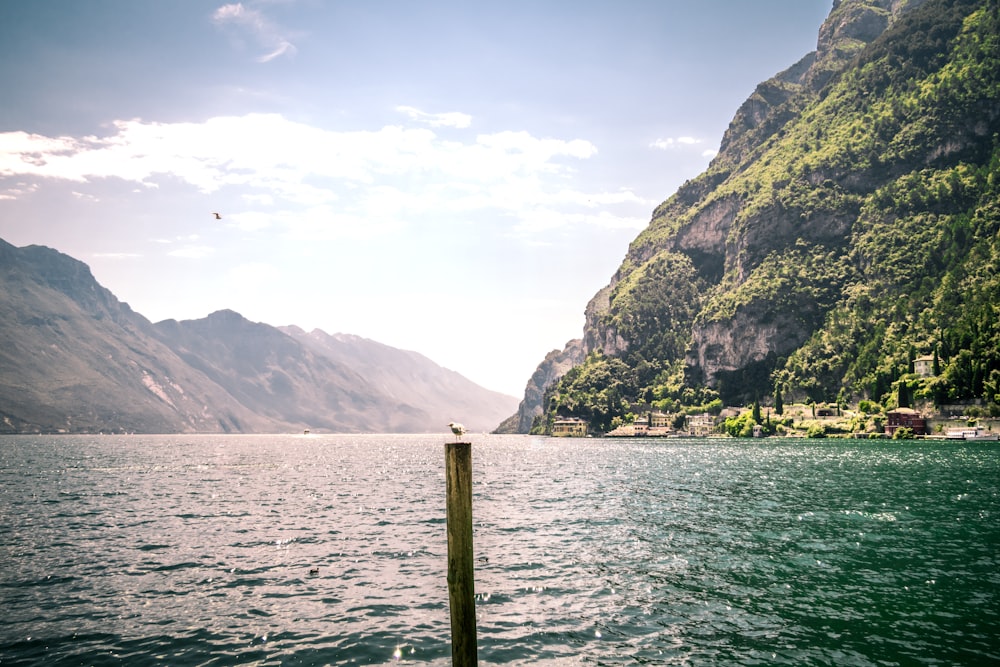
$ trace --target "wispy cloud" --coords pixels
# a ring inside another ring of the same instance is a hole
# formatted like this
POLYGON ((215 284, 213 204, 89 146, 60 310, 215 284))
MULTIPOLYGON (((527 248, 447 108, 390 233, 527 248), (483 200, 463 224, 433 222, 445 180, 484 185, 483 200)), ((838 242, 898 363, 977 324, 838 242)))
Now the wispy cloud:
MULTIPOLYGON (((0 187, 0 200, 15 200, 26 196, 36 192, 39 188, 39 183, 25 183, 21 182, 5 187, 7 188, 0 187)), ((0 173, 3 174, 2 165, 4 157, 3 147, 0 145, 0 173)), ((2 143, 2 138, 0 138, 0 144, 2 143)))
POLYGON ((413 120, 423 123, 432 127, 444 127, 467 128, 471 125, 472 119, 470 115, 459 112, 431 113, 425 112, 413 107, 407 106, 397 106, 396 110, 406 115, 413 120))
POLYGON ((672 138, 659 138, 650 144, 650 147, 661 150, 669 150, 685 146, 694 146, 702 143, 702 139, 686 136, 672 138))
POLYGON ((213 21, 219 25, 232 25, 249 34, 259 48, 266 51, 255 59, 259 62, 265 63, 285 55, 290 56, 296 54, 296 47, 291 42, 288 32, 270 20, 259 10, 245 6, 242 2, 222 5, 213 12, 213 21))

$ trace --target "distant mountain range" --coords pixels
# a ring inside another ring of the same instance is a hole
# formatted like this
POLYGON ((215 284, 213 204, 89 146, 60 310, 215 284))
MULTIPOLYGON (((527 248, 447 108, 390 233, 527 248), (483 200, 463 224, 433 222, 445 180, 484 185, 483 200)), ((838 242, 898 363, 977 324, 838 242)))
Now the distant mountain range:
POLYGON ((199 320, 150 322, 97 283, 86 264, 47 247, 33 246, 18 248, 0 239, 0 433, 105 432, 167 433, 188 432, 224 433, 323 432, 446 432, 449 420, 462 421, 471 431, 490 431, 517 408, 518 399, 485 389, 415 352, 399 350, 361 337, 253 323, 234 311, 219 311, 199 320))

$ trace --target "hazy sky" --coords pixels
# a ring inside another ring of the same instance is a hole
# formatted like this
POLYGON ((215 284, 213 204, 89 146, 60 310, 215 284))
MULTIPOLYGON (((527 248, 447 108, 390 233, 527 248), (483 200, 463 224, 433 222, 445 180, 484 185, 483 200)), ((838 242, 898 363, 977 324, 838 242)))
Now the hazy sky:
POLYGON ((89 264, 98 281, 150 320, 201 318, 218 309, 231 308, 253 321, 360 335, 399 348, 414 350, 488 388, 518 396, 544 354, 581 335, 585 303, 607 282, 656 205, 707 167, 733 114, 756 86, 811 51, 833 0, 583 0, 479 2, 425 0, 252 0, 231 4, 202 0, 32 0, 0 3, 0 237, 16 246, 47 245, 89 264))

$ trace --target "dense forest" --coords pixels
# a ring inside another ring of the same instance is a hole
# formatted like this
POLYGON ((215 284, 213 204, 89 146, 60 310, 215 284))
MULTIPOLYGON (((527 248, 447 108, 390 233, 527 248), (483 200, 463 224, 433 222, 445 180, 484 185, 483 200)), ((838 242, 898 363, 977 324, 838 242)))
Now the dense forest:
POLYGON ((848 404, 864 401, 887 407, 913 402, 930 407, 964 403, 997 416, 1000 399, 1000 5, 994 0, 929 0, 923 3, 847 0, 837 4, 821 31, 818 51, 758 88, 737 113, 711 166, 658 207, 610 283, 588 307, 586 359, 547 388, 534 430, 543 433, 556 417, 582 417, 594 432, 603 432, 652 409, 679 416, 733 405, 770 405, 784 401, 848 404), (915 374, 915 359, 933 355, 933 374, 915 374), (867 41, 857 26, 885 25, 867 41))

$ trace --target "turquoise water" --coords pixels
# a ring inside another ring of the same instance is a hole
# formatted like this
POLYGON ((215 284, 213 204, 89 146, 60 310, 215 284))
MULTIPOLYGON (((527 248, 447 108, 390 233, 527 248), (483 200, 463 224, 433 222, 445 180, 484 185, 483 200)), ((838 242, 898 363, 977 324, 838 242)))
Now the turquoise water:
MULTIPOLYGON (((580 440, 478 435, 473 439, 474 495, 478 645, 480 664, 595 665, 980 665, 1000 662, 1000 448, 994 443, 962 444, 884 441, 580 440)), ((0 436, 0 665, 201 665, 450 664, 444 505, 444 436, 330 436, 0 436)))

